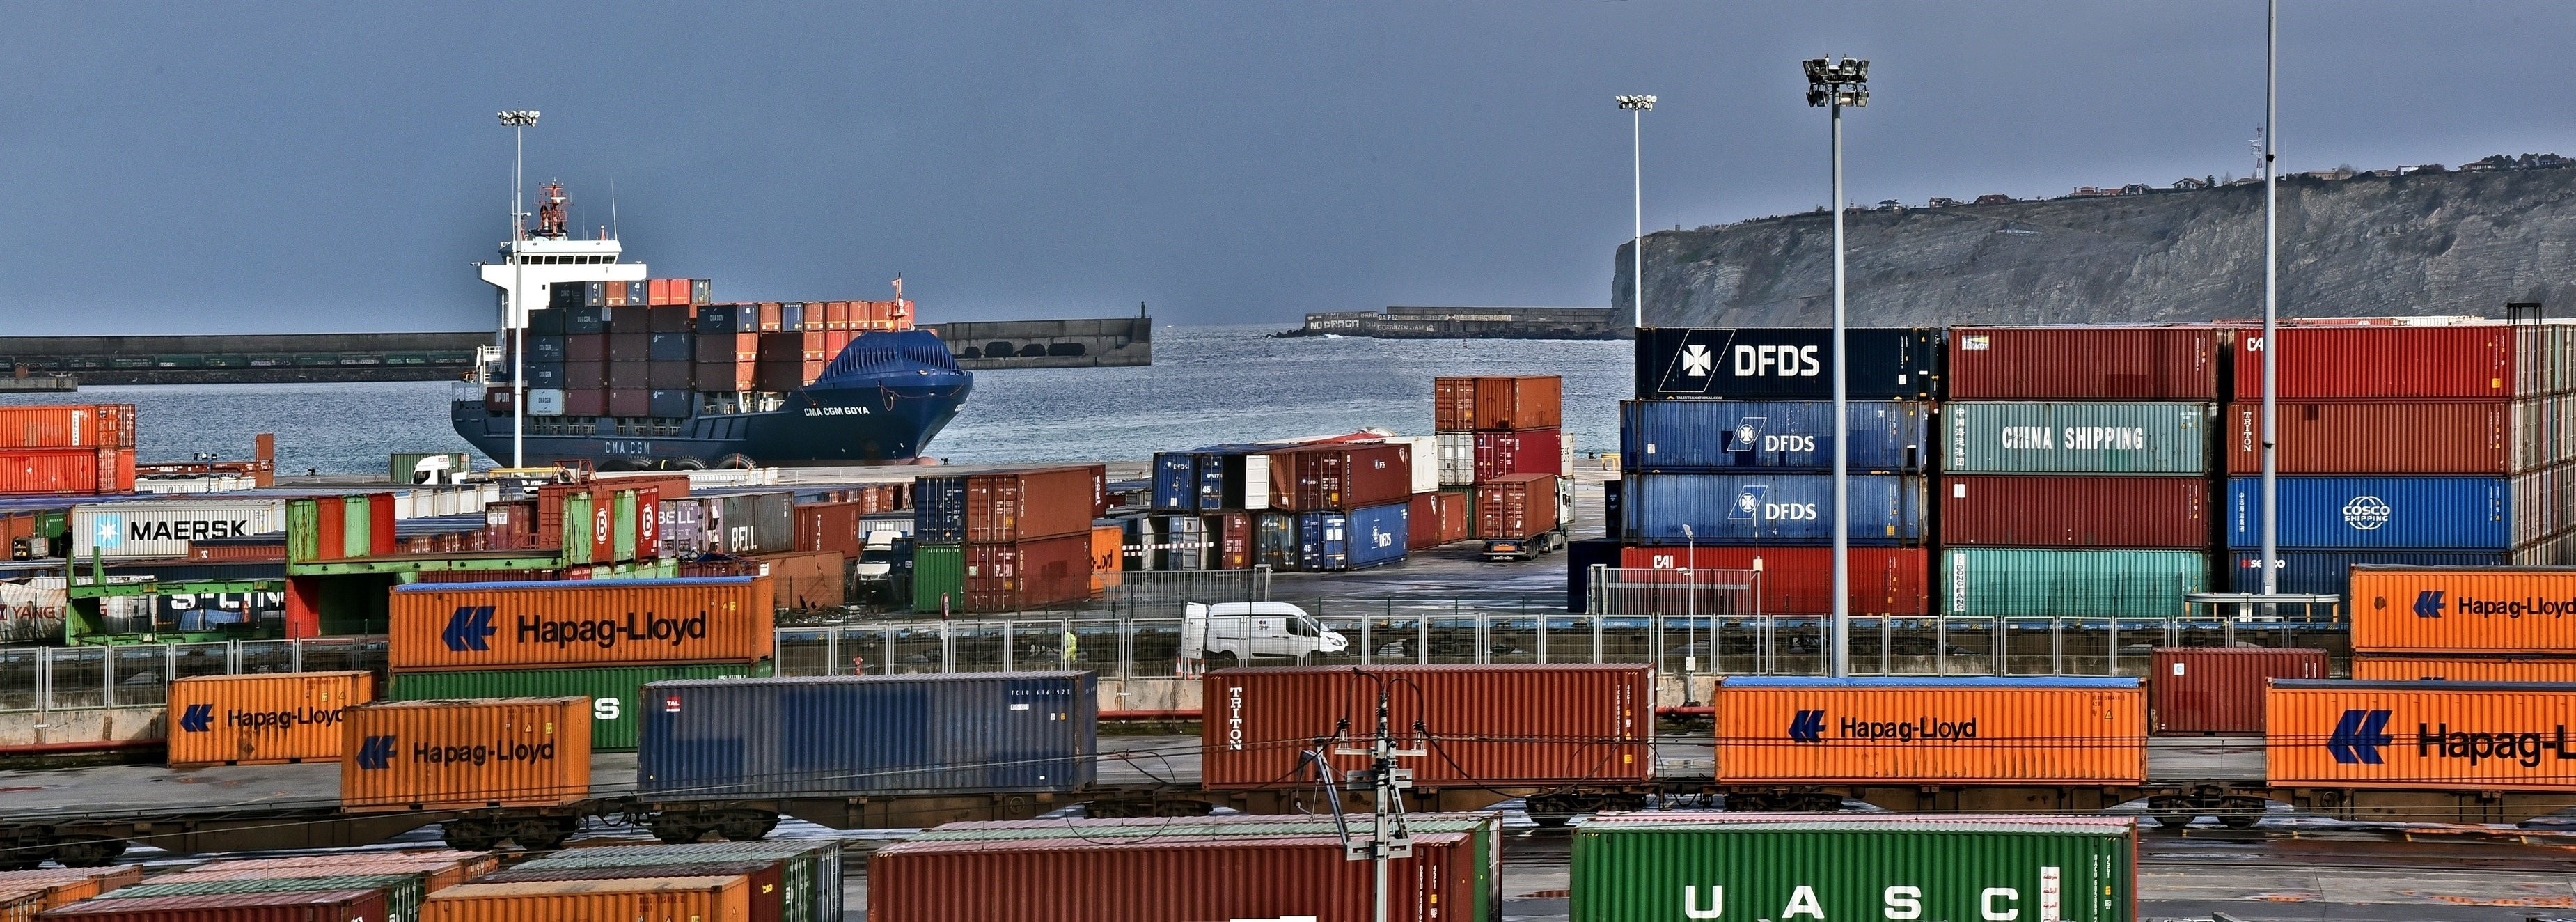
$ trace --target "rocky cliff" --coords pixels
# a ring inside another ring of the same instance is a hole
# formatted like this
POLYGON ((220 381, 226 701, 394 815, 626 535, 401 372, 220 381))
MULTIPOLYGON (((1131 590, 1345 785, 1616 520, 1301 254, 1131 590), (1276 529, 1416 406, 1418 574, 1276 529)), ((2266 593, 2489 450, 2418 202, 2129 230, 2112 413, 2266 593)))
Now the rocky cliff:
MULTIPOLYGON (((2138 195, 1847 214, 1849 309, 1853 326, 2185 321, 2260 317, 2263 291, 2263 192, 2259 184, 2138 195)), ((2576 309, 2576 167, 2335 179, 2286 178, 2280 182, 2280 305, 2283 316, 2467 314, 2498 317, 2507 301, 2541 301, 2556 318, 2576 309)), ((1822 212, 1655 234, 1646 237, 1647 326, 1821 326, 1830 324, 1832 252, 1831 216, 1822 212)), ((1612 289, 1616 318, 1631 317, 1628 246, 1620 246, 1612 289)))

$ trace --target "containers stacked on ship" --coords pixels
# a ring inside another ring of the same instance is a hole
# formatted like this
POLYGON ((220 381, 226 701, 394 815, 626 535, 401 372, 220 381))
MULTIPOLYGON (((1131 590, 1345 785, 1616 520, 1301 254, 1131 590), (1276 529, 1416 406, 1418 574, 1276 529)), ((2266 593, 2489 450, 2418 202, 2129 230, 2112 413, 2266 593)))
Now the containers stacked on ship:
POLYGON ((135 407, 130 404, 0 406, 0 497, 79 496, 131 493, 135 491, 135 407))
POLYGON ((1427 511, 1442 518, 1434 522, 1413 524, 1423 543, 1457 540, 1452 535, 1502 543, 1495 555, 1525 558, 1561 548, 1566 540, 1561 524, 1572 520, 1572 440, 1562 427, 1562 379, 1558 376, 1435 377, 1433 457, 1421 462, 1436 465, 1436 482, 1445 496, 1415 503, 1415 516, 1427 511), (1481 485, 1521 475, 1553 475, 1558 481, 1546 485, 1523 479, 1492 494, 1495 500, 1526 504, 1534 489, 1554 488, 1548 515, 1508 514, 1492 521, 1505 532, 1525 531, 1529 534, 1485 534, 1481 485), (1531 529, 1526 526, 1542 520, 1553 520, 1547 527, 1531 529), (1451 516, 1461 516, 1463 528, 1450 522, 1451 516))
POLYGON ((1098 464, 917 477, 914 489, 914 608, 919 611, 1013 612, 1081 602, 1092 597, 1092 526, 1107 507, 1106 468, 1098 464))
POLYGON ((2440 680, 2474 682, 2576 682, 2576 567, 2446 567, 2359 565, 2350 569, 2348 606, 2353 654, 2351 677, 2364 680, 2440 680))
POLYGON ((1940 610, 1949 617, 2168 617, 2183 614, 2186 594, 2206 591, 2210 583, 2214 525, 2212 431, 2219 395, 2220 331, 2211 326, 1966 327, 1949 330, 1938 493, 1940 610))
POLYGON ((623 750, 637 747, 639 696, 644 685, 666 680, 764 676, 771 673, 774 614, 772 578, 736 576, 707 578, 469 583, 415 583, 391 591, 388 654, 392 677, 388 699, 407 701, 579 697, 588 720, 583 742, 586 750, 623 750))
MULTIPOLYGON (((589 419, 607 417, 639 420, 617 434, 640 436, 662 435, 641 420, 656 419, 671 427, 697 412, 696 317, 711 306, 711 281, 702 279, 648 279, 627 281, 558 282, 549 286, 549 309, 530 311, 526 345, 527 410, 533 431, 550 435, 589 429, 589 419)), ((486 396, 507 410, 508 387, 494 387, 486 396)))
MULTIPOLYGON (((2443 566, 2576 564, 2576 325, 2421 319, 2355 323, 2293 322, 2280 328, 2277 355, 2278 587, 2281 592, 2352 597, 2346 574, 2355 565, 2443 566)), ((2236 332, 2234 401, 2227 409, 2222 433, 2229 475, 2226 510, 2232 589, 2260 592, 2262 335, 2257 330, 2236 332)))
POLYGON ((1820 329, 1662 329, 1640 330, 1636 343, 1635 398, 1621 406, 1621 469, 1610 532, 1622 543, 1620 565, 1631 570, 1762 570, 1757 603, 1762 614, 1811 615, 1832 612, 1832 471, 1838 438, 1846 445, 1851 493, 1849 610, 1858 615, 1922 616, 1928 608, 1924 474, 1930 469, 1931 405, 1939 384, 1939 337, 1929 329, 1848 330, 1848 415, 1834 420, 1831 333, 1820 329))

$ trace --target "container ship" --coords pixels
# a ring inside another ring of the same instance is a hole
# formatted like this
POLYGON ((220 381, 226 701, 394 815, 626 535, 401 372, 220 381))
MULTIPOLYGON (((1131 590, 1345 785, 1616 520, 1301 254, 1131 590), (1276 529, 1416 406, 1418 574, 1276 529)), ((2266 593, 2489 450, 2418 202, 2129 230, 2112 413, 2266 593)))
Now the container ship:
POLYGON ((571 239, 567 231, 567 198, 559 183, 541 185, 535 228, 500 247, 502 262, 479 264, 480 278, 501 290, 502 330, 471 376, 479 392, 453 403, 452 420, 457 433, 494 460, 512 458, 514 365, 525 378, 524 459, 528 464, 577 459, 602 470, 679 469, 732 466, 892 463, 911 462, 955 415, 973 385, 939 337, 914 327, 913 302, 903 298, 898 276, 893 301, 716 303, 708 279, 654 279, 644 263, 623 261, 619 242, 604 231, 594 240, 571 239), (523 287, 525 356, 513 363, 508 291, 514 280, 523 287))

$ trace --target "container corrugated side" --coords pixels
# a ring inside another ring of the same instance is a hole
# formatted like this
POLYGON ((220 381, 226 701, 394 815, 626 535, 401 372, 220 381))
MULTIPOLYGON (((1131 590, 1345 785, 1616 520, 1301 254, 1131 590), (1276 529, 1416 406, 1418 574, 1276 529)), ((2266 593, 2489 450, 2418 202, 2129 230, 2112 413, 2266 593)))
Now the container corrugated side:
POLYGON ((2282 681, 2273 681, 2267 694, 2266 779, 2271 785, 2446 790, 2576 791, 2576 761, 2565 758, 2565 728, 2576 723, 2576 685, 2446 682, 2282 681))
MULTIPOLYGON (((2576 401, 2561 397, 2515 401, 2303 402, 2279 404, 2276 470, 2284 474, 2431 474, 2502 475, 2537 469, 2565 460, 2576 447, 2576 431, 2564 417, 2576 409, 2576 401)), ((2225 453, 2230 474, 2259 474, 2262 460, 2260 402, 2239 402, 2226 408, 2225 453)))
POLYGON ((2358 652, 2410 652, 2456 654, 2564 654, 2576 650, 2576 567, 2531 567, 2458 569, 2364 566, 2351 570, 2349 605, 2352 648, 2358 652))
POLYGON ((2435 681, 2501 683, 2576 683, 2576 657, 2564 654, 2509 656, 2444 656, 2417 654, 2355 653, 2350 664, 2351 679, 2366 681, 2435 681))
POLYGON ((1503 431, 1558 428, 1562 421, 1562 378, 1554 375, 1538 376, 1485 376, 1475 379, 1476 412, 1472 428, 1481 431, 1503 431))
POLYGON ((1410 502, 1361 509, 1350 512, 1308 512, 1297 517, 1298 568, 1308 572, 1328 572, 1357 569, 1402 559, 1407 555, 1410 532, 1410 502))
POLYGON ((0 449, 0 496, 83 496, 130 493, 135 489, 133 449, 87 448, 26 448, 22 449, 0 449))
MULTIPOLYGON (((2515 547, 2525 500, 2505 477, 2278 477, 2279 506, 2278 543, 2283 548, 2451 550, 2505 551, 2515 547)), ((2246 550, 2260 545, 2260 478, 2239 477, 2228 481, 2228 546, 2246 550)))
MULTIPOLYGON (((1791 470, 1831 470, 1836 434, 1830 401, 1741 401, 1649 400, 1622 402, 1620 467, 1627 472, 1709 472, 1756 468, 1791 470)), ((1848 463, 1856 473, 1919 473, 1929 462, 1931 404, 1920 402, 1866 401, 1847 403, 1848 463)))
POLYGON ((834 839, 784 839, 756 841, 583 847, 563 850, 528 860, 517 867, 524 869, 578 868, 616 868, 677 865, 755 859, 779 860, 787 864, 791 891, 795 891, 801 878, 812 902, 811 917, 816 920, 836 920, 842 917, 843 880, 842 843, 834 839))
POLYGON ((143 878, 143 868, 137 864, 120 866, 86 868, 56 867, 0 872, 0 894, 32 890, 42 901, 37 908, 83 899, 139 883, 143 878))
MULTIPOLYGON (((1773 400, 1831 400, 1836 373, 1830 328, 1751 328, 1729 329, 1647 328, 1636 331, 1633 366, 1636 398, 1698 398, 1773 400)), ((1938 329, 1847 329, 1845 346, 1850 360, 1845 394, 1851 400, 1928 400, 1938 396, 1942 335, 1938 329)))
POLYGON ((64 404, 53 405, 0 406, 0 449, 33 448, 134 448, 136 414, 134 404, 64 404))
POLYGON ((1941 545, 2103 548, 2206 548, 2213 542, 2216 519, 2211 482, 2199 477, 2147 476, 1955 475, 1941 478, 1938 529, 1941 545))
POLYGON ((558 669, 523 669, 453 672, 410 672, 395 674, 391 681, 391 700, 442 700, 475 698, 584 697, 591 699, 593 751, 632 750, 638 745, 642 688, 658 681, 768 676, 772 668, 768 662, 749 663, 558 669))
POLYGON ((155 876, 153 881, 171 883, 213 880, 261 879, 310 875, 316 873, 345 874, 422 874, 426 890, 434 891, 461 883, 496 869, 499 863, 493 853, 442 850, 323 853, 289 858, 233 859, 216 860, 175 874, 155 876))
POLYGON ((1488 539, 1526 540, 1557 528, 1558 476, 1551 474, 1516 474, 1477 484, 1475 502, 1478 518, 1478 534, 1488 539))
POLYGON ((1953 402, 1943 404, 1943 468, 1946 473, 2145 474, 2199 475, 2208 472, 2211 462, 2209 432, 2216 416, 2213 403, 1953 402))
POLYGON ((1574 833, 1569 871, 1572 918, 1589 920, 1659 920, 1693 918, 2024 920, 2051 922, 2134 922, 2138 913, 2137 848, 2133 820, 1964 814, 1951 816, 1651 813, 1611 816, 1587 822, 1574 833))
POLYGON ((509 868, 477 879, 474 884, 555 883, 575 881, 650 878, 744 878, 749 922, 811 922, 813 915, 808 881, 802 888, 787 881, 791 863, 774 860, 747 860, 743 861, 612 868, 509 868))
MULTIPOLYGON (((2513 562, 2511 554, 2499 551, 2428 551, 2386 550, 2380 551, 2284 550, 2280 559, 2278 592, 2296 594, 2329 594, 2350 602, 2349 574, 2353 566, 2375 564, 2411 566, 2504 566, 2513 562)), ((2226 583, 2230 592, 2262 592, 2260 569, 2253 551, 2232 552, 2226 583)))
POLYGON ((709 922, 750 919, 751 902, 747 877, 673 877, 665 878, 624 878, 584 881, 466 884, 438 892, 423 903, 422 922, 521 922, 525 920, 703 920, 709 922))
POLYGON ((374 673, 358 671, 188 677, 168 683, 167 749, 169 765, 260 764, 336 759, 341 756, 343 710, 375 699, 374 673))
POLYGON ((1091 596, 1091 550, 1088 529, 1084 533, 1005 544, 970 544, 963 546, 964 610, 976 612, 1012 612, 1082 601, 1091 596))
MULTIPOLYGON (((882 848, 870 858, 869 871, 870 922, 1121 922, 1305 917, 1355 921, 1372 917, 1372 864, 1347 860, 1339 837, 1321 835, 1266 838, 1176 838, 1106 845, 1075 840, 902 842, 882 848)), ((1392 860, 1387 918, 1403 922, 1463 919, 1478 901, 1467 834, 1427 833, 1414 836, 1412 856, 1392 860)))
POLYGON ((426 895, 422 876, 417 874, 371 874, 211 881, 164 884, 159 882, 121 888, 102 894, 100 899, 135 899, 159 897, 251 893, 291 893, 363 890, 381 893, 386 901, 386 922, 415 922, 419 915, 419 906, 426 895))
POLYGON ((661 800, 994 791, 1041 792, 1072 790, 1093 780, 1097 705, 1095 679, 1088 672, 1042 672, 991 675, 785 678, 657 683, 645 689, 644 725, 637 773, 640 797, 661 800))
POLYGON ((765 577, 714 577, 710 578, 494 583, 413 584, 396 587, 390 595, 389 661, 394 670, 485 669, 512 666, 574 666, 653 665, 693 662, 749 662, 770 657, 774 611, 771 580, 765 577))
POLYGON ((1990 679, 1834 679, 1728 677, 1717 689, 1716 777, 1719 783, 2084 784, 2139 784, 2146 780, 2146 695, 2138 680, 2103 678, 1990 679))
POLYGON ((385 894, 367 889, 276 893, 233 893, 86 901, 41 913, 39 919, 81 922, 306 922, 383 919, 388 912, 385 894))
POLYGON ((103 558, 186 558, 191 539, 245 537, 281 531, 285 528, 285 499, 178 498, 122 501, 74 506, 68 529, 73 556, 88 560, 94 553, 103 558))
POLYGON ((1437 433, 1469 433, 1479 428, 1476 424, 1477 398, 1475 377, 1443 376, 1434 378, 1433 386, 1434 428, 1437 433))
POLYGON ((2187 325, 2070 325, 2029 327, 1956 327, 1949 329, 1944 384, 1951 400, 2146 400, 2213 401, 2221 399, 2217 372, 2224 358, 2218 327, 2187 325))
POLYGON ((964 475, 919 476, 914 483, 915 540, 928 545, 948 545, 961 544, 965 542, 966 479, 964 475))
POLYGON ((1479 483, 1517 474, 1563 474, 1565 437, 1561 429, 1531 429, 1527 430, 1482 432, 1475 433, 1475 479, 1479 483))
POLYGON ((2265 728, 2264 691, 2268 679, 2321 679, 2327 677, 2328 657, 2322 649, 2238 647, 2194 647, 2190 648, 2156 648, 2151 653, 2148 683, 2153 734, 2164 735, 2261 734, 2265 728))
MULTIPOLYGON (((1828 547, 1749 547, 1701 545, 1623 548, 1613 566, 1639 570, 1675 571, 1680 569, 1749 571, 1761 567, 1759 615, 1812 615, 1832 613, 1832 549, 1828 547)), ((1848 553, 1849 609, 1852 614, 1918 616, 1931 613, 1928 586, 1932 552, 1925 548, 1886 548, 1854 547, 1848 553)), ((1697 604, 1680 597, 1690 591, 1691 579, 1673 574, 1667 604, 1704 607, 1715 598, 1732 598, 1735 594, 1702 589, 1706 594, 1697 604)), ((1659 577, 1630 574, 1627 578, 1653 580, 1659 577)))
MULTIPOLYGON (((2499 398, 2534 395, 2533 384, 2517 381, 2514 327, 2496 323, 2435 326, 2336 325, 2279 327, 2281 347, 2275 351, 2277 400, 2499 398)), ((2234 339, 2234 393, 2237 400, 2260 401, 2265 342, 2260 329, 2237 330, 2234 339)))
POLYGON ((1099 464, 968 475, 965 485, 965 544, 1000 544, 1088 533, 1091 523, 1105 505, 1105 468, 1099 464))
POLYGON ((2146 618, 2179 617, 2186 613, 2185 596, 2207 591, 2210 577, 2210 556, 2200 551, 2166 550, 2087 550, 2000 548, 1943 548, 1935 562, 1942 589, 1940 611, 1950 617, 2113 617, 2146 618))
MULTIPOLYGON (((1408 691, 1391 699, 1393 731, 1401 744, 1435 753, 1413 767, 1424 784, 1560 784, 1646 780, 1652 776, 1652 670, 1642 665, 1453 666, 1375 666, 1363 673, 1350 667, 1230 668, 1209 673, 1204 681, 1202 779, 1209 789, 1253 789, 1311 784, 1312 772, 1299 776, 1301 753, 1316 738, 1333 736, 1340 721, 1349 720, 1350 739, 1370 739, 1377 731, 1375 675, 1408 691)), ((1346 770, 1362 766, 1355 757, 1335 757, 1334 764, 1346 770)))
MULTIPOLYGON (((1764 473, 1760 474, 1630 474, 1622 477, 1621 511, 1624 537, 1635 544, 1682 545, 1689 541, 1737 544, 1823 545, 1832 543, 1832 476, 1821 474, 1764 473)), ((1851 544, 1891 547, 1925 543, 1925 478, 1917 476, 1863 475, 1849 477, 1851 544)))
POLYGON ((558 806, 587 798, 591 779, 590 722, 592 702, 588 697, 375 703, 344 711, 346 734, 341 769, 342 809, 352 812, 455 809, 515 806, 558 806))
POLYGON ((919 544, 913 550, 912 586, 914 611, 925 612, 965 609, 966 601, 964 579, 964 551, 961 545, 919 544))

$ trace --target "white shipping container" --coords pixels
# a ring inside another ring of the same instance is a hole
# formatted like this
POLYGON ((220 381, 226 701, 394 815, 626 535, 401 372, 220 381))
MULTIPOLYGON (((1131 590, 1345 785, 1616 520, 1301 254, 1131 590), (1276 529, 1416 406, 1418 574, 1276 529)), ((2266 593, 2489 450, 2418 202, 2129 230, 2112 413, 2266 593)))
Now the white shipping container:
POLYGON ((1560 477, 1570 478, 1574 475, 1575 455, 1575 440, 1571 432, 1560 432, 1561 468, 1559 472, 1560 477))
POLYGON ((1418 493, 1436 492, 1442 484, 1436 461, 1438 454, 1438 439, 1434 436, 1389 437, 1386 441, 1409 445, 1408 456, 1410 460, 1411 492, 1418 493))
POLYGON ((187 556, 191 540, 250 536, 281 531, 285 528, 285 498, 176 498, 76 505, 72 509, 68 526, 73 557, 86 560, 94 554, 107 559, 178 558, 187 556))
POLYGON ((1443 433, 1435 436, 1437 460, 1437 483, 1441 486, 1467 486, 1475 483, 1475 437, 1473 433, 1443 433))
POLYGON ((531 389, 526 392, 528 400, 527 416, 563 416, 564 392, 559 389, 531 389))

